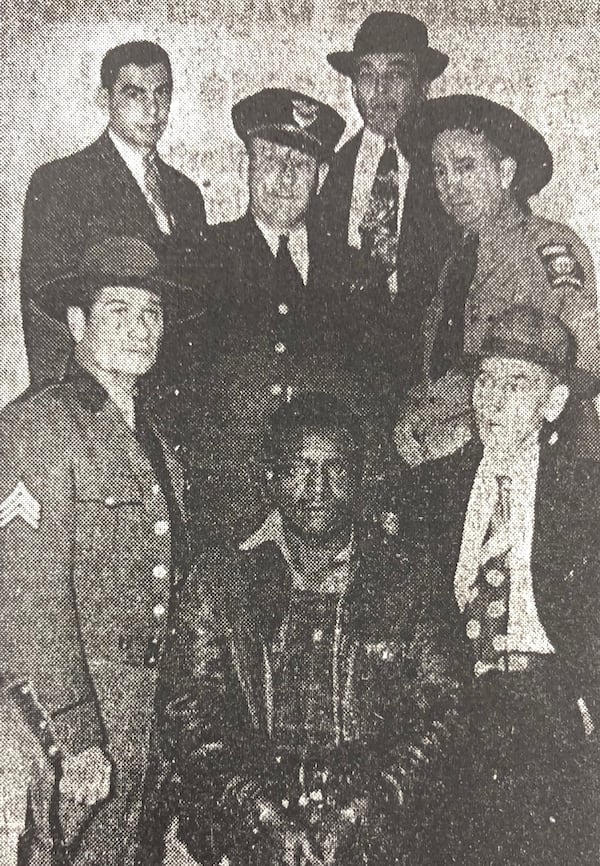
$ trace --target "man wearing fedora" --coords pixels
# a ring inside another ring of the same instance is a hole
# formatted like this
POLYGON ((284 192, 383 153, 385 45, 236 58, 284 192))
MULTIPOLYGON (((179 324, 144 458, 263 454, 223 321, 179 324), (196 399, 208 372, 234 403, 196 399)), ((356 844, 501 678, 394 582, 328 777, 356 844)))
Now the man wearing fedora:
MULTIPOLYGON (((408 153, 429 151, 437 190, 443 208, 459 227, 462 238, 443 268, 436 293, 425 317, 415 378, 416 383, 395 436, 401 453, 410 463, 430 458, 457 444, 451 428, 455 428, 460 440, 469 410, 469 391, 465 378, 458 370, 461 355, 477 353, 490 320, 515 303, 526 303, 557 316, 574 332, 578 347, 578 364, 589 372, 600 373, 600 349, 595 274, 590 253, 574 230, 531 212, 528 201, 548 183, 552 175, 552 155, 542 135, 515 112, 498 103, 474 95, 455 95, 429 101, 408 118, 398 135, 408 153)), ((590 404, 579 418, 574 420, 585 448, 584 436, 591 440, 599 430, 590 404)))
POLYGON ((339 278, 346 281, 347 330, 354 354, 375 371, 394 372, 395 380, 402 379, 411 356, 413 336, 419 332, 425 307, 434 292, 439 271, 451 247, 450 225, 436 199, 430 168, 417 159, 408 160, 395 141, 396 124, 411 110, 426 100, 429 86, 447 68, 448 56, 429 46, 426 24, 407 14, 386 11, 371 14, 359 28, 351 51, 332 52, 326 57, 333 68, 351 79, 353 97, 365 126, 337 152, 316 204, 315 215, 319 238, 328 257, 335 259, 339 278))
POLYGON ((167 279, 152 248, 138 238, 114 237, 86 249, 75 273, 40 286, 37 297, 49 314, 63 316, 76 346, 65 378, 9 405, 0 415, 0 534, 2 598, 0 602, 0 681, 34 735, 26 741, 34 768, 29 784, 29 808, 19 853, 19 865, 120 866, 134 863, 144 781, 149 760, 156 685, 177 586, 187 571, 188 548, 182 501, 183 477, 177 462, 136 397, 136 382, 154 365, 163 332, 164 308, 177 286, 167 279))
POLYGON ((599 629, 598 623, 600 548, 597 531, 599 470, 597 461, 576 457, 560 432, 560 418, 570 394, 597 394, 600 380, 576 366, 577 349, 573 335, 558 316, 521 304, 501 313, 488 329, 479 347, 473 398, 477 437, 452 455, 424 465, 403 476, 395 506, 413 537, 438 561, 443 578, 434 591, 438 607, 455 626, 454 647, 471 687, 464 706, 465 740, 458 743, 451 777, 452 802, 448 802, 439 862, 559 866, 596 863, 600 838, 597 814, 597 727, 600 720, 599 629))
POLYGON ((68 331, 45 313, 37 298, 37 286, 73 268, 85 249, 109 236, 123 235, 140 237, 160 255, 169 258, 189 283, 195 276, 203 256, 206 221, 203 196, 194 182, 161 159, 156 148, 168 122, 173 85, 170 57, 162 47, 149 41, 136 41, 115 46, 106 53, 101 64, 99 100, 108 117, 108 125, 99 138, 79 152, 40 166, 33 174, 26 195, 24 210, 21 285, 24 334, 31 379, 35 384, 62 377, 71 348, 68 331))

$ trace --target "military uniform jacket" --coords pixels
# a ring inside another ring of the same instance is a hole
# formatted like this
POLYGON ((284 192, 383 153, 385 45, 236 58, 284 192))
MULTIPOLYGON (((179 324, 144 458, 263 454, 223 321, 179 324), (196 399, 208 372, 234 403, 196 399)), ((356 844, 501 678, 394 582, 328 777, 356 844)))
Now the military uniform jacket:
MULTIPOLYGON (((7 406, 0 416, 0 496, 4 509, 11 494, 17 493, 17 509, 0 528, 0 672, 16 681, 31 681, 40 701, 50 715, 60 744, 73 753, 95 744, 110 751, 112 738, 120 732, 110 728, 116 705, 123 701, 115 715, 121 725, 129 712, 127 695, 120 694, 118 671, 137 670, 144 680, 148 714, 151 710, 157 670, 143 667, 151 637, 163 640, 167 626, 172 585, 170 523, 166 500, 149 460, 106 392, 90 375, 82 374, 7 406)), ((182 496, 183 480, 179 467, 167 449, 164 456, 177 498, 182 496)), ((141 733, 136 762, 144 765, 144 746, 141 733)))
MULTIPOLYGON (((274 659, 276 637, 288 610, 292 582, 289 568, 277 544, 267 541, 255 549, 244 553, 229 546, 207 550, 181 600, 177 630, 178 675, 172 678, 173 690, 163 727, 165 751, 170 752, 185 787, 181 799, 190 804, 191 821, 186 831, 201 862, 218 862, 221 852, 200 850, 224 832, 226 853, 237 828, 224 803, 223 794, 240 780, 250 780, 266 793, 281 770, 281 748, 271 722, 277 711, 278 694, 268 674, 274 659)), ((338 677, 340 704, 331 708, 331 718, 338 718, 338 750, 329 770, 330 784, 338 776, 360 796, 372 797, 373 834, 390 809, 392 828, 377 841, 389 845, 386 856, 366 862, 386 864, 395 856, 399 819, 392 803, 399 804, 397 791, 414 794, 453 736, 459 684, 440 647, 446 647, 441 624, 422 614, 426 579, 404 553, 378 536, 368 538, 358 531, 360 556, 353 580, 339 602, 338 650, 333 652, 334 677, 338 677)))
MULTIPOLYGON (((476 273, 468 291, 465 307, 464 351, 469 354, 477 354, 492 318, 515 304, 528 304, 558 316, 572 331, 578 344, 578 365, 591 372, 600 373, 600 349, 596 283, 593 264, 589 251, 578 236, 568 227, 532 213, 525 214, 515 207, 505 208, 494 228, 493 234, 479 245, 476 273)), ((423 376, 428 377, 432 351, 444 308, 444 270, 440 278, 438 290, 424 320, 424 335, 423 376)))
MULTIPOLYGON (((598 623, 600 549, 597 528, 600 517, 598 504, 599 468, 597 461, 574 458, 569 448, 559 441, 556 445, 542 444, 537 484, 531 566, 535 600, 541 623, 555 649, 564 687, 561 693, 566 717, 572 719, 574 736, 581 737, 584 730, 575 704, 580 697, 584 699, 594 719, 600 719, 600 630, 598 623)), ((400 526, 438 560, 442 579, 433 596, 456 628, 454 646, 466 666, 465 673, 472 672, 471 648, 465 634, 463 619, 454 596, 454 577, 458 561, 465 517, 475 475, 483 453, 480 442, 474 440, 451 456, 425 464, 400 478, 396 495, 400 526)))
POLYGON ((190 281, 197 270, 206 227, 205 207, 201 192, 191 180, 159 158, 157 164, 167 208, 172 217, 173 231, 169 236, 162 233, 141 189, 105 131, 97 140, 79 152, 39 167, 32 176, 25 198, 21 271, 21 284, 26 342, 33 381, 60 377, 64 373, 70 342, 67 335, 37 309, 30 316, 28 312, 30 301, 35 302, 36 287, 48 280, 73 270, 85 248, 110 236, 127 235, 142 238, 162 256, 174 259, 177 276, 190 281), (57 339, 59 348, 52 346, 57 339))

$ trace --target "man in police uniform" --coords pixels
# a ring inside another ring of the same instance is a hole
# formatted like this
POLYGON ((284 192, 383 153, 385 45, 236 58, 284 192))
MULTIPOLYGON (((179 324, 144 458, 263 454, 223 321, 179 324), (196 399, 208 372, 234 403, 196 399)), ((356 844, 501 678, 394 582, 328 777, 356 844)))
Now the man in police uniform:
POLYGON ((336 274, 314 253, 313 235, 306 219, 317 189, 320 169, 330 158, 345 126, 341 117, 327 105, 301 93, 285 89, 264 89, 239 101, 232 109, 233 126, 248 150, 249 207, 247 213, 236 221, 223 223, 210 230, 210 296, 207 320, 201 319, 198 330, 188 329, 187 338, 181 340, 190 362, 183 364, 184 382, 176 387, 186 420, 186 446, 194 449, 196 462, 210 462, 221 484, 233 473, 233 490, 240 492, 238 472, 247 473, 248 461, 255 456, 263 423, 269 412, 295 391, 309 388, 347 394, 355 380, 344 371, 336 340, 335 298, 336 274))
POLYGON ((154 364, 163 332, 163 296, 175 289, 160 271, 158 259, 148 245, 136 238, 116 237, 88 248, 74 273, 40 287, 37 297, 50 315, 63 315, 75 342, 74 356, 66 378, 8 406, 0 417, 0 536, 2 597, 0 603, 0 674, 29 724, 35 716, 22 695, 36 693, 41 721, 36 727, 41 747, 33 756, 39 771, 31 780, 28 825, 22 839, 20 863, 62 863, 113 866, 133 863, 143 786, 150 746, 155 688, 175 587, 187 568, 187 543, 182 504, 183 478, 178 465, 136 399, 135 384, 154 364))
POLYGON ((427 25, 410 15, 388 11, 371 13, 358 29, 352 51, 337 51, 326 56, 331 66, 352 81, 352 95, 365 126, 337 152, 315 206, 319 240, 324 246, 324 254, 334 260, 339 276, 348 283, 348 327, 354 355, 376 371, 379 362, 383 372, 393 372, 397 385, 411 359, 414 338, 420 331, 423 315, 436 286, 439 272, 452 247, 451 226, 437 200, 429 165, 413 155, 408 159, 395 140, 396 125, 406 114, 426 100, 431 82, 443 73, 450 58, 429 45, 427 25), (347 244, 353 253, 348 257, 347 244))
POLYGON ((448 836, 438 847, 440 862, 521 866, 588 866, 597 860, 600 831, 597 809, 600 630, 598 624, 600 549, 598 536, 600 468, 597 461, 577 457, 561 435, 559 421, 569 394, 596 394, 600 388, 599 379, 575 366, 577 351, 573 335, 558 317, 527 306, 516 306, 500 314, 482 341, 472 399, 478 437, 450 456, 425 464, 402 477, 396 500, 400 523, 439 562, 442 579, 433 592, 439 607, 455 625, 454 648, 472 685, 462 711, 467 722, 464 741, 458 743, 452 795, 442 818, 448 836))
POLYGON ((108 127, 97 140, 77 153, 41 166, 33 174, 25 199, 21 272, 23 324, 31 378, 36 383, 62 377, 71 348, 70 336, 67 330, 44 312, 37 300, 39 285, 73 268, 85 249, 108 236, 126 235, 143 238, 160 256, 168 256, 179 270, 185 269, 188 282, 198 266, 206 224, 204 201, 199 189, 191 180, 163 161, 155 150, 168 122, 173 84, 170 60, 164 49, 155 43, 140 40, 116 46, 105 54, 100 71, 100 100, 108 115, 108 127))
MULTIPOLYGON (((456 95, 429 101, 399 129, 399 137, 409 152, 429 147, 438 194, 443 207, 459 226, 464 238, 444 266, 437 291, 424 321, 420 361, 415 377, 418 382, 405 420, 396 431, 400 453, 413 463, 434 456, 459 443, 461 435, 468 435, 469 390, 465 379, 456 369, 462 354, 476 355, 490 321, 515 303, 526 303, 559 316, 577 337, 579 366, 591 372, 600 373, 600 346, 595 275, 590 252, 572 229, 532 213, 527 201, 548 183, 552 174, 552 156, 542 135, 511 109, 478 96, 456 95)), ((599 430, 593 412, 577 424, 590 437, 599 430)))

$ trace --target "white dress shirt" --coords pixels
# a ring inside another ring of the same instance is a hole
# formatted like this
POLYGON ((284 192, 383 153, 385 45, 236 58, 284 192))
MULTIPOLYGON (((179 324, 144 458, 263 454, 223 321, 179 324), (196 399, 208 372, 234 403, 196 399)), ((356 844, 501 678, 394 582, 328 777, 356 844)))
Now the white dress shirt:
POLYGON ((292 261, 298 271, 303 282, 306 285, 309 267, 309 257, 307 231, 305 224, 300 224, 286 233, 267 225, 258 219, 253 214, 253 219, 264 237, 274 257, 277 256, 280 234, 287 234, 288 238, 288 247, 292 261))
MULTIPOLYGON (((359 249, 361 245, 361 238, 359 227, 369 204, 371 193, 379 162, 385 150, 386 143, 384 138, 365 127, 363 133, 356 161, 348 228, 348 245, 359 249)), ((410 168, 409 163, 399 151, 394 140, 398 161, 398 232, 399 234, 410 168)), ((395 271, 388 280, 388 286, 392 295, 397 294, 397 276, 395 271)))
POLYGON ((509 537, 512 544, 507 554, 510 577, 507 640, 507 651, 514 652, 554 653, 554 649, 540 621, 535 600, 531 570, 531 560, 535 515, 535 504, 539 458, 539 444, 535 442, 524 446, 516 459, 506 462, 486 450, 476 473, 467 509, 458 564, 454 579, 455 596, 460 609, 464 610, 478 575, 479 566, 488 558, 482 551, 483 542, 498 496, 497 475, 509 476, 511 480, 510 496, 509 537))
POLYGON ((164 234, 170 234, 171 228, 168 214, 164 213, 160 208, 156 207, 149 192, 146 187, 145 177, 146 171, 145 158, 145 154, 130 145, 117 135, 113 130, 109 128, 108 133, 109 137, 131 173, 141 190, 149 205, 150 209, 155 217, 159 228, 164 234))

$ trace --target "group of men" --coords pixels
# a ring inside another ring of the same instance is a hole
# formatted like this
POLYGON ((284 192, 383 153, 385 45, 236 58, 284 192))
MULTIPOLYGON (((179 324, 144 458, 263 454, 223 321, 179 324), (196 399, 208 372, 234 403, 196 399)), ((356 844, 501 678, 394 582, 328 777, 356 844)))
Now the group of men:
POLYGON ((532 214, 528 202, 552 177, 552 156, 541 134, 508 108, 473 95, 426 98, 450 58, 429 45, 427 26, 407 14, 380 11, 361 24, 352 49, 327 55, 332 67, 348 77, 365 128, 336 152, 346 124, 335 110, 307 94, 275 87, 244 97, 232 107, 233 126, 248 150, 249 212, 233 222, 208 227, 199 187, 160 158, 155 149, 168 120, 174 78, 167 52, 152 42, 133 42, 109 50, 101 65, 101 91, 110 121, 98 142, 35 171, 25 201, 21 282, 24 332, 32 380, 31 390, 0 413, 0 717, 23 752, 23 829, 14 862, 44 866, 119 866, 161 863, 171 842, 197 864, 337 866, 356 864, 594 864, 600 851, 596 812, 600 546, 597 537, 599 462, 595 459, 600 358, 596 289, 590 254, 572 230, 532 214))

